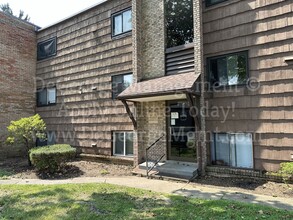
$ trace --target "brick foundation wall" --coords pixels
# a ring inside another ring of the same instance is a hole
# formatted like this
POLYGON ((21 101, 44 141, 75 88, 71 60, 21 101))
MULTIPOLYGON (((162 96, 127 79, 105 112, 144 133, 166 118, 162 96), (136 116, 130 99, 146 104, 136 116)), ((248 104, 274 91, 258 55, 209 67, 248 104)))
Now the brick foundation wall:
MULTIPOLYGON (((164 154, 167 155, 167 149, 166 145, 167 141, 166 132, 166 116, 165 111, 166 108, 165 101, 161 101, 159 102, 149 102, 141 103, 137 104, 137 120, 138 124, 137 131, 138 145, 137 152, 135 160, 139 163, 145 161, 145 149, 148 147, 163 135, 165 135, 157 145, 152 148, 149 152, 148 157, 149 155, 149 160, 156 160, 164 154)), ((166 161, 166 156, 162 159, 166 161)))
POLYGON ((7 137, 7 127, 10 123, 10 121, 33 115, 35 112, 35 83, 36 61, 36 40, 35 27, 18 19, 0 12, 0 74, 0 159, 8 157, 22 156, 24 154, 22 146, 8 146, 4 143, 7 137))
POLYGON ((293 181, 292 177, 288 179, 284 176, 280 175, 282 174, 266 172, 254 170, 239 169, 222 167, 212 166, 208 166, 206 169, 206 174, 211 176, 222 177, 240 177, 262 179, 278 182, 284 182, 284 178, 286 178, 287 183, 288 182, 293 183, 293 181))

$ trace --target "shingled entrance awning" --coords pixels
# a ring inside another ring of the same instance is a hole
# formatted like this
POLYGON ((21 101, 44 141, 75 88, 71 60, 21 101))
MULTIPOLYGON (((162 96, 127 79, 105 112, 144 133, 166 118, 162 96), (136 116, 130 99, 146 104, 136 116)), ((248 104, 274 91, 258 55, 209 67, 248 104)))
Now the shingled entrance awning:
POLYGON ((186 73, 166 76, 158 78, 147 80, 132 84, 132 85, 125 90, 119 95, 118 95, 117 99, 126 101, 139 102, 156 101, 185 99, 187 94, 196 94, 195 83, 199 77, 199 73, 197 75, 193 72, 190 73, 186 73))

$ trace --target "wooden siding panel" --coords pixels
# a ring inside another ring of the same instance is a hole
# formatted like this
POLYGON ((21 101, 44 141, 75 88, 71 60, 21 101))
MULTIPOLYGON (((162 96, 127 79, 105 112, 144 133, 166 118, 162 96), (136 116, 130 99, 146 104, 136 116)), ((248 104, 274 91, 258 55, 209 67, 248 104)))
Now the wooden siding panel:
POLYGON ((268 1, 256 0, 244 0, 246 1, 231 0, 206 9, 205 8, 203 17, 204 47, 205 58, 238 51, 248 50, 249 58, 249 75, 261 83, 259 89, 252 91, 245 86, 236 90, 211 92, 207 96, 207 110, 211 111, 216 108, 222 108, 227 111, 227 109, 233 107, 233 111, 229 112, 225 117, 222 113, 218 117, 207 116, 207 130, 211 132, 248 132, 257 134, 262 138, 254 140, 255 162, 255 169, 267 169, 276 170, 280 162, 291 160, 290 156, 293 152, 293 107, 293 76, 292 63, 286 63, 284 57, 292 56, 293 50, 293 41, 292 37, 293 31, 293 1, 277 0, 268 1))
POLYGON ((47 124, 48 130, 55 131, 57 135, 59 143, 68 143, 81 148, 83 152, 90 152, 96 154, 112 155, 112 131, 118 131, 133 130, 132 124, 121 102, 112 100, 112 89, 111 76, 119 74, 132 72, 132 38, 131 33, 117 38, 111 38, 111 14, 131 6, 131 0, 110 0, 105 3, 49 28, 45 29, 38 33, 38 42, 53 36, 57 36, 57 56, 38 62, 37 67, 37 86, 40 87, 50 84, 56 85, 57 89, 57 104, 52 106, 37 108, 37 112, 42 116, 47 124), (97 149, 92 148, 92 144, 97 144, 97 149), (92 90, 94 86, 97 90, 92 90))

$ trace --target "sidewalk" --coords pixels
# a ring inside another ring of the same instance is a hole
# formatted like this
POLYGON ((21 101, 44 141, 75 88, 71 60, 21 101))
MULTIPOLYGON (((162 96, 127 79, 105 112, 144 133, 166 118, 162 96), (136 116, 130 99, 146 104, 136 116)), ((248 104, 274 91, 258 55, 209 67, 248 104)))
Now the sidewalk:
POLYGON ((29 184, 50 184, 48 185, 57 184, 80 183, 107 183, 117 185, 149 190, 157 192, 180 195, 190 197, 206 199, 222 199, 231 200, 249 203, 265 205, 273 207, 282 209, 293 210, 293 198, 288 198, 274 197, 262 195, 254 194, 242 193, 235 191, 219 189, 220 188, 213 188, 202 186, 198 186, 191 183, 182 183, 170 181, 148 179, 146 178, 131 176, 127 177, 89 178, 78 178, 63 180, 50 180, 28 179, 22 179, 0 180, 0 184, 22 184, 20 185, 29 184))

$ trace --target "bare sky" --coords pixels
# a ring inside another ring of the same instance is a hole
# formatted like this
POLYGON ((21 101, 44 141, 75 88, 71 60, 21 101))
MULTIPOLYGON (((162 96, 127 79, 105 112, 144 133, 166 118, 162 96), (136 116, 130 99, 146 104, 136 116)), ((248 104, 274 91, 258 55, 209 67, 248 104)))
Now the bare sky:
POLYGON ((23 10, 25 13, 25 15, 28 14, 30 18, 30 22, 31 22, 41 27, 46 27, 67 17, 89 7, 97 4, 103 0, 0 0, 0 4, 8 3, 12 9, 15 15, 19 15, 19 10, 23 10))

